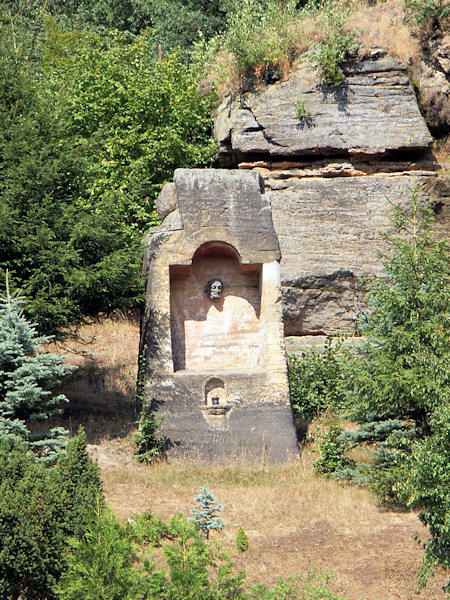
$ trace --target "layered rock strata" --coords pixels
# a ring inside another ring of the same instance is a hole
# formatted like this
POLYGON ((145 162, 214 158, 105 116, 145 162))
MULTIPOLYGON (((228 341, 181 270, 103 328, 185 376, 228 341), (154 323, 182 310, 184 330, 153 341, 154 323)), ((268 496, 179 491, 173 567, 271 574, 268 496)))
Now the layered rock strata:
POLYGON ((312 65, 305 62, 283 82, 237 99, 226 99, 221 106, 215 122, 215 135, 219 145, 220 165, 259 172, 263 176, 281 249, 281 275, 286 335, 321 335, 353 328, 358 315, 364 308, 364 295, 360 282, 362 276, 382 275, 382 267, 376 253, 381 247, 380 234, 390 229, 389 211, 393 204, 406 201, 413 187, 419 186, 423 195, 431 199, 444 232, 448 223, 448 182, 429 150, 433 140, 420 113, 405 67, 390 56, 376 58, 346 66, 346 79, 337 89, 324 86, 312 65))

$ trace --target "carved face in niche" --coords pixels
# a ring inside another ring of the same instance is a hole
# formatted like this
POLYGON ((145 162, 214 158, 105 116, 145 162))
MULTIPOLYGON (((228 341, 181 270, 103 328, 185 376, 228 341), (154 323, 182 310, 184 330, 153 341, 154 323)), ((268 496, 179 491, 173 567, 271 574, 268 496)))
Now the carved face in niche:
POLYGON ((223 289, 223 282, 217 278, 213 278, 208 281, 205 287, 204 292, 209 296, 211 300, 216 300, 221 296, 223 289))

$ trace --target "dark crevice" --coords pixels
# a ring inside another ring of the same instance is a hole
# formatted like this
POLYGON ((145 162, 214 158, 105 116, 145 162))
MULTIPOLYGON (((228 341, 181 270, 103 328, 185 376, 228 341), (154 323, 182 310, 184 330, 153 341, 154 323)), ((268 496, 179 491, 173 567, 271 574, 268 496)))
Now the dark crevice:
POLYGON ((388 150, 383 153, 374 154, 370 154, 351 152, 347 150, 336 150, 328 148, 321 148, 314 152, 308 151, 291 154, 262 151, 245 153, 229 150, 220 152, 215 166, 229 168, 237 168, 239 164, 244 162, 248 163, 261 162, 273 163, 282 162, 292 162, 311 163, 312 168, 317 161, 328 159, 345 159, 352 163, 360 163, 379 164, 382 171, 383 163, 394 162, 404 162, 422 160, 429 160, 434 162, 433 156, 428 148, 403 148, 392 150, 388 150))

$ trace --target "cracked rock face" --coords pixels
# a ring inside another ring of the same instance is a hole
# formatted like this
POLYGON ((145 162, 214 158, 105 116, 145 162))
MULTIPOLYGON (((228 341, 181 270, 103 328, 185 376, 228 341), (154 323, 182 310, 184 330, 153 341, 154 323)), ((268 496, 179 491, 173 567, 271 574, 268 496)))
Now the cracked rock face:
POLYGON ((382 247, 381 235, 391 229, 389 214, 393 204, 406 202, 413 184, 421 184, 428 187, 437 177, 405 175, 390 177, 376 175, 368 176, 321 178, 291 178, 283 181, 283 185, 268 176, 266 180, 266 193, 271 202, 274 226, 278 236, 281 252, 281 279, 283 294, 283 316, 286 336, 336 334, 343 330, 352 330, 360 313, 367 309, 360 278, 384 275, 377 253, 382 247))
MULTIPOLYGON (((236 100, 224 100, 215 122, 215 136, 219 144, 219 160, 222 165, 255 171, 263 176, 281 252, 281 275, 285 334, 291 336, 324 335, 354 328, 359 314, 366 309, 361 278, 384 275, 377 253, 382 244, 380 235, 390 228, 389 211, 393 203, 405 203, 414 184, 423 184, 425 197, 430 198, 437 216, 436 230, 443 235, 448 231, 449 212, 448 181, 429 151, 433 139, 419 110, 416 98, 404 66, 382 51, 374 51, 371 59, 347 65, 345 82, 335 89, 323 86, 313 65, 305 61, 285 81, 236 100)), ((439 56, 443 62, 447 56, 442 49, 439 56)))
POLYGON ((403 66, 391 57, 384 57, 374 60, 362 61, 347 67, 345 80, 338 88, 330 88, 321 84, 317 71, 310 63, 305 63, 284 82, 269 87, 259 94, 249 94, 239 101, 225 101, 220 108, 215 125, 215 136, 219 144, 219 154, 223 164, 228 164, 233 156, 238 163, 250 155, 259 155, 287 157, 306 155, 334 156, 340 155, 382 156, 391 151, 423 151, 431 145, 432 138, 419 111, 415 95, 403 66), (298 105, 300 101, 305 107, 304 115, 299 117, 298 105))

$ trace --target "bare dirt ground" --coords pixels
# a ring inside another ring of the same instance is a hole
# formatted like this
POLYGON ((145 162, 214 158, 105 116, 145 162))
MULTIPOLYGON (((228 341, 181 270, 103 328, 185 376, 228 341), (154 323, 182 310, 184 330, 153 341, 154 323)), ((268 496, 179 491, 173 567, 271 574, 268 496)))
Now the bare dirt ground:
POLYGON ((310 563, 334 575, 334 590, 349 600, 445 600, 441 587, 449 578, 439 571, 418 597, 414 592, 417 573, 422 557, 422 548, 413 538, 427 534, 414 512, 387 511, 380 507, 370 492, 316 477, 311 466, 316 457, 310 446, 303 450, 299 461, 278 467, 263 465, 225 465, 218 467, 190 464, 174 461, 147 466, 138 465, 133 458, 132 436, 135 430, 132 392, 136 374, 138 338, 138 327, 136 319, 120 319, 87 326, 80 331, 82 342, 67 342, 68 358, 80 366, 78 374, 64 390, 74 402, 64 422, 74 430, 79 422, 85 426, 91 443, 88 449, 100 466, 107 501, 119 517, 125 519, 148 508, 165 520, 180 511, 188 515, 195 503, 194 498, 202 485, 207 485, 225 506, 221 516, 227 524, 222 533, 212 536, 231 552, 237 569, 245 569, 248 583, 273 584, 277 578, 303 573, 310 563), (250 550, 241 556, 233 548, 238 526, 243 527, 249 537, 250 550))

